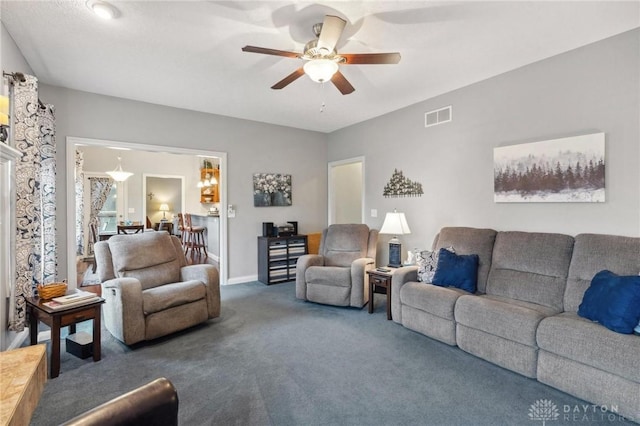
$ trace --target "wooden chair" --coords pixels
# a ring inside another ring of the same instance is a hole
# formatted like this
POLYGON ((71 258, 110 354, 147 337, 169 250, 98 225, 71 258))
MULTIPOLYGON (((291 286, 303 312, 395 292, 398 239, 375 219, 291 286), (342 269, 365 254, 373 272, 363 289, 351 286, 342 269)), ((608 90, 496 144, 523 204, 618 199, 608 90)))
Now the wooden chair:
MULTIPOLYGON (((90 224, 89 228, 90 230, 90 240, 91 244, 95 245, 96 242, 98 242, 98 235, 97 231, 96 226, 95 224, 90 224)), ((95 254, 91 257, 93 257, 92 262, 92 272, 96 274, 96 269, 97 267, 95 258, 95 254)))
POLYGON ((198 256, 201 256, 204 250, 204 256, 208 257, 204 237, 205 228, 200 226, 193 226, 191 214, 187 213, 184 215, 185 223, 183 234, 184 235, 186 230, 186 237, 183 237, 183 243, 185 247, 185 256, 188 255, 189 250, 191 250, 191 254, 192 260, 197 250, 198 256))
POLYGON ((144 231, 144 225, 118 225, 117 228, 117 233, 120 234, 135 234, 140 233, 144 231))
POLYGON ((185 231, 184 230, 185 226, 184 225, 184 220, 183 215, 182 213, 178 213, 178 231, 180 232, 180 236, 179 234, 182 243, 184 244, 185 231))

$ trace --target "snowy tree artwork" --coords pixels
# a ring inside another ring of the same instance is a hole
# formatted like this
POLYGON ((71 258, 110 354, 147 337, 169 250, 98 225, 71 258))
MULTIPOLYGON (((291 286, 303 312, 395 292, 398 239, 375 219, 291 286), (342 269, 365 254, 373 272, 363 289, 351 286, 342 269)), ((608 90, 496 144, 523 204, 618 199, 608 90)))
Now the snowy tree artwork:
POLYGON ((410 196, 410 197, 423 195, 422 183, 414 182, 404 176, 402 171, 395 169, 394 172, 389 181, 385 186, 383 190, 383 197, 405 197, 410 196))
POLYGON ((545 141, 494 148, 494 202, 605 202, 605 136, 603 132, 585 135, 545 141))

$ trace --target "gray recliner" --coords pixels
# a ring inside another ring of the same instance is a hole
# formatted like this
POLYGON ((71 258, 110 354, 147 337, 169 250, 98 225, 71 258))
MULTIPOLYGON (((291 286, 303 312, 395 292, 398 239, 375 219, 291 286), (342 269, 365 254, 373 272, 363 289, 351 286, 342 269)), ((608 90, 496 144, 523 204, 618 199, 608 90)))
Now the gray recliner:
POLYGON ((179 239, 164 232, 146 232, 141 234, 127 235, 115 235, 108 240, 95 244, 97 271, 102 284, 102 296, 106 301, 103 310, 105 326, 114 337, 128 345, 160 337, 220 316, 220 294, 218 270, 211 264, 188 265, 179 239))
POLYGON ((318 254, 305 255, 299 258, 296 267, 296 298, 319 303, 340 306, 349 306, 361 308, 369 301, 369 292, 366 271, 375 268, 375 262, 378 231, 374 229, 370 230, 366 224, 338 224, 330 226, 323 231, 318 254))

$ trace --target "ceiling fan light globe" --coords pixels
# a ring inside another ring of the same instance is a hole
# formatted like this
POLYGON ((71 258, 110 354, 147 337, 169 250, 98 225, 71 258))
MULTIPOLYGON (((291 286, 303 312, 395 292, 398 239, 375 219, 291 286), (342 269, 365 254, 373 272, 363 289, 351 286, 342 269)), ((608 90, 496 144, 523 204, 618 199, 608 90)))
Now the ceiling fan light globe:
POLYGON ((306 74, 315 82, 320 83, 330 81, 332 77, 338 70, 339 66, 335 61, 327 59, 315 59, 311 60, 304 64, 303 68, 306 74))

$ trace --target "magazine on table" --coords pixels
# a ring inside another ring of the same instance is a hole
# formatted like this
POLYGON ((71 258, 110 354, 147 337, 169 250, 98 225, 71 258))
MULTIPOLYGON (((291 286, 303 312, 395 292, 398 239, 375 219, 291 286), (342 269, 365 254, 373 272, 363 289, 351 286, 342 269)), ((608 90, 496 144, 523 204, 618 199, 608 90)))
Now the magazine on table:
POLYGON ((67 295, 54 298, 50 301, 46 302, 43 302, 43 305, 49 308, 54 310, 66 308, 74 306, 92 303, 101 299, 94 293, 78 290, 76 292, 67 295))

